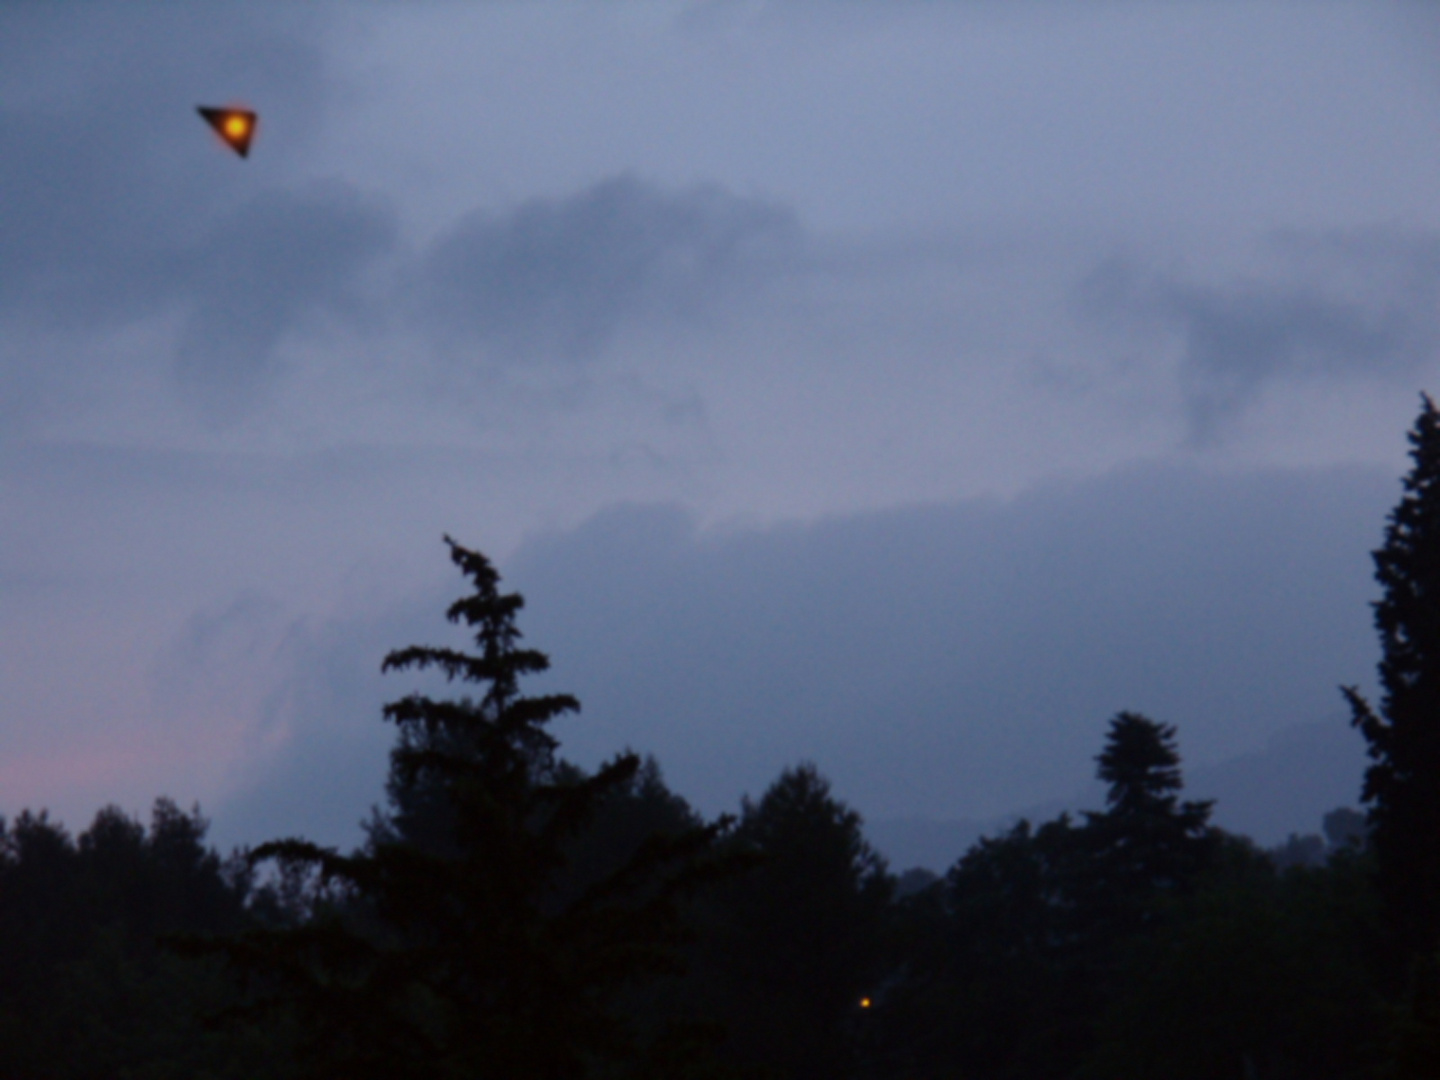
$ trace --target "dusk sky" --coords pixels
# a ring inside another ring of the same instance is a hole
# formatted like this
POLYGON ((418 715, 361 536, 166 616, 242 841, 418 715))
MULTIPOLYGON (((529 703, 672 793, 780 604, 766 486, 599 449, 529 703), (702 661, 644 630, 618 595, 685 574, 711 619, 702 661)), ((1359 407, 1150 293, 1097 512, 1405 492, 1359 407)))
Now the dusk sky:
POLYGON ((106 802, 142 812, 158 794, 203 807, 224 845, 290 832, 348 845, 381 791, 391 733, 379 706, 418 684, 378 670, 390 647, 462 642, 441 614, 462 586, 440 538, 483 550, 528 601, 519 625, 555 665, 540 687, 575 692, 585 709, 556 726, 565 752, 588 766, 626 746, 657 755, 669 783, 707 815, 734 809, 792 763, 812 759, 868 821, 990 819, 1087 792, 1107 720, 1124 708, 1176 725, 1192 773, 1226 767, 1284 795, 1286 747, 1324 744, 1330 788, 1299 788, 1283 812, 1219 803, 1216 818, 1271 842, 1358 793, 1363 744, 1343 728, 1340 683, 1374 687, 1371 552, 1395 500, 1420 391, 1440 389, 1440 7, 1420 2, 781 2, 294 5, 0 2, 0 814, 44 807, 77 830, 106 802), (194 109, 230 103, 260 114, 248 160, 227 151, 194 109))

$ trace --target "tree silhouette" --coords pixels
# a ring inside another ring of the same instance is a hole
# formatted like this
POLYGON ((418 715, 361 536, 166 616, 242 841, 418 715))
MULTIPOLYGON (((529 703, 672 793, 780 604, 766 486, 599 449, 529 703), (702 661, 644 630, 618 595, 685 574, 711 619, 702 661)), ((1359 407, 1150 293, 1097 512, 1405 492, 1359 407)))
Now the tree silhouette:
POLYGON ((860 815, 832 796, 829 783, 811 764, 785 769, 757 802, 746 799, 732 845, 759 859, 745 874, 726 881, 710 895, 713 905, 695 974, 705 1010, 720 1019, 729 1031, 729 1057, 747 1066, 768 1068, 798 1080, 844 1076, 852 1066, 861 998, 876 991, 882 960, 882 930, 892 885, 883 861, 862 836, 860 815))
MULTIPOLYGON (((959 1063, 976 1076, 1057 1075, 1078 1058, 1075 1032, 1087 1019, 1089 971, 1084 962, 1086 926, 1077 909, 1078 884, 1083 880, 1084 845, 1068 814, 1034 828, 1024 819, 1004 834, 978 840, 946 874, 946 898, 949 920, 944 952, 946 969, 929 975, 941 993, 919 994, 912 1007, 929 1005, 933 1018, 927 1026, 943 1030, 938 1060, 959 1063)), ((934 1037, 922 1029, 914 1034, 925 1040, 934 1037)))
POLYGON ((1440 413, 1427 395, 1422 395, 1423 407, 1409 436, 1413 466, 1404 481, 1404 496, 1390 514, 1383 546, 1374 552, 1375 576, 1385 593, 1373 606, 1383 652, 1379 670, 1383 693, 1378 714, 1353 686, 1342 689, 1352 708, 1353 723, 1365 737, 1372 762, 1365 774, 1363 799, 1368 805, 1369 837, 1378 861, 1378 883, 1405 953, 1433 953, 1440 941, 1440 413))
MULTIPOLYGON (((966 1076, 1071 1076, 1092 1049, 1095 1020, 1118 990, 1118 960, 1126 948, 1160 926, 1170 898, 1191 892, 1218 850, 1218 835, 1208 825, 1209 803, 1179 802, 1182 781, 1174 728, 1124 711, 1112 720, 1105 746, 1097 758, 1099 778, 1109 783, 1105 812, 1089 812, 1078 826, 1067 814, 1034 828, 1024 820, 1003 834, 978 841, 948 872, 944 897, 947 927, 938 934, 919 925, 930 954, 908 963, 909 979, 885 1019, 896 1054, 918 1071, 963 1070, 966 1076)), ((919 907, 909 913, 933 924, 934 915, 919 907)))
POLYGON ((347 857, 298 839, 264 844, 252 857, 308 870, 315 876, 315 915, 301 926, 250 933, 229 945, 230 955, 246 969, 281 983, 286 991, 275 1000, 296 1010, 305 1037, 301 1049, 306 1076, 365 1078, 529 1077, 556 1080, 602 1074, 626 1064, 641 1069, 646 1050, 614 1002, 627 986, 675 968, 674 946, 682 939, 675 898, 707 872, 702 860, 726 822, 649 837, 622 864, 579 890, 559 888, 572 844, 608 794, 628 786, 641 766, 636 754, 620 754, 591 777, 558 763, 546 722, 579 706, 571 695, 523 696, 519 680, 549 667, 544 653, 520 647, 515 618, 524 600, 498 591, 499 576, 486 558, 446 538, 453 559, 474 590, 450 606, 447 618, 471 628, 478 652, 415 646, 388 654, 383 670, 437 669, 448 677, 484 687, 480 699, 438 700, 416 693, 385 706, 385 716, 400 728, 387 787, 390 811, 372 823, 367 847, 347 857))
POLYGON ((1226 836, 1216 864, 1192 893, 1167 903, 1167 918, 1131 940, 1119 951, 1115 990, 1097 1017, 1097 1040, 1083 1075, 1108 1080, 1209 1080, 1216 1077, 1303 1077, 1307 1080, 1352 1080, 1391 1074, 1378 1071, 1389 1010, 1378 992, 1367 954, 1368 937, 1378 921, 1378 905, 1354 850, 1345 850, 1326 866, 1277 869, 1274 860, 1247 841, 1226 836))
POLYGON ((250 884, 236 862, 225 863, 202 843, 207 825, 198 812, 183 813, 168 799, 155 802, 149 829, 113 806, 103 809, 75 840, 44 815, 23 814, 10 826, 0 819, 0 1076, 64 1080, 116 1075, 165 1080, 204 1076, 219 1080, 256 1076, 285 1078, 283 1035, 274 1027, 235 1032, 207 1031, 202 1017, 237 1002, 233 984, 217 957, 189 960, 159 946, 172 934, 233 933, 246 923, 250 884))
POLYGON ((1105 813, 1088 813, 1084 831, 1089 858, 1086 875, 1089 879, 1092 906, 1126 921, 1144 918, 1156 894, 1183 890, 1192 885, 1214 852, 1217 840, 1208 825, 1212 802, 1178 802, 1183 783, 1175 729, 1132 712, 1121 712, 1112 720, 1104 750, 1097 758, 1099 778, 1108 783, 1105 813))

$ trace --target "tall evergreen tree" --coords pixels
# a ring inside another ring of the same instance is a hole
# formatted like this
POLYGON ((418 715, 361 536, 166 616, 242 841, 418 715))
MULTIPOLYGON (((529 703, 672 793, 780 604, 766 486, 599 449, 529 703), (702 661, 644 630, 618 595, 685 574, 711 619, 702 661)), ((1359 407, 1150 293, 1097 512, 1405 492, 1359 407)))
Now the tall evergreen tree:
POLYGON ((926 959, 909 967, 916 977, 904 991, 905 1009, 925 1018, 917 1024, 900 1015, 899 1004, 887 1018, 896 1047, 928 1045, 910 1060, 940 1076, 948 1069, 979 1077, 1070 1077, 1092 1049, 1094 1023, 1118 988, 1117 959, 1125 948, 1157 927, 1167 898, 1191 891, 1218 849, 1218 834, 1208 826, 1209 803, 1179 802, 1182 781, 1174 728, 1125 711, 1112 720, 1105 746, 1097 758, 1099 777, 1109 784, 1106 811, 1088 813, 1079 827, 1066 814, 1035 829, 1023 821, 1007 833, 977 842, 947 874, 948 939, 939 962, 926 959))
POLYGON ((416 693, 386 706, 385 714, 401 731, 391 758, 390 813, 373 824, 367 848, 347 857, 298 839, 265 844, 254 857, 310 869, 323 889, 315 917, 298 927, 251 933, 228 950, 240 964, 287 987, 280 999, 299 1013, 308 1076, 385 1080, 504 1077, 556 1080, 643 1071, 644 1049, 614 1001, 629 985, 672 968, 680 932, 675 897, 703 874, 700 861, 723 823, 650 838, 620 867, 578 890, 561 888, 567 856, 576 837, 607 795, 629 785, 641 764, 636 754, 620 754, 591 777, 559 766, 546 722, 579 706, 571 695, 523 696, 519 679, 549 667, 544 653, 520 647, 515 618, 524 600, 498 591, 499 576, 486 558, 447 539, 452 559, 473 585, 473 593, 451 604, 446 617, 471 628, 479 652, 416 646, 388 654, 384 670, 429 669, 485 688, 480 699, 438 700, 416 693))
POLYGON ((1389 516, 1384 545, 1373 553, 1376 577, 1385 593, 1373 606, 1383 652, 1379 672, 1383 693, 1378 713, 1353 686, 1342 689, 1352 708, 1353 722, 1366 739, 1371 763, 1365 775, 1363 799, 1368 805, 1369 836, 1378 861, 1378 884, 1406 953, 1432 953, 1440 943, 1440 414, 1428 395, 1422 395, 1423 407, 1409 436, 1413 466, 1404 481, 1404 495, 1389 516))
POLYGON ((1178 802, 1183 783, 1174 726, 1161 724, 1137 713, 1121 712, 1112 721, 1104 750, 1097 757, 1097 776, 1108 784, 1105 813, 1088 813, 1086 830, 1090 860, 1087 875, 1094 889, 1094 903, 1124 919, 1143 918, 1156 894, 1186 889, 1193 883, 1216 849, 1217 838, 1208 825, 1212 802, 1178 802))

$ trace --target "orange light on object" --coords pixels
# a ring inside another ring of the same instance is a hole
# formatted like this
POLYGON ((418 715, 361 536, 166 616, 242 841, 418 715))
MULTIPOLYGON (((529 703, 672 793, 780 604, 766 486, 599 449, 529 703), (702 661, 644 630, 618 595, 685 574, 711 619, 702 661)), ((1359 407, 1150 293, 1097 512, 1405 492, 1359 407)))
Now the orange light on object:
POLYGON ((236 107, 222 108, 198 106, 197 111, 232 149, 243 158, 247 156, 256 126, 257 116, 253 111, 236 107))

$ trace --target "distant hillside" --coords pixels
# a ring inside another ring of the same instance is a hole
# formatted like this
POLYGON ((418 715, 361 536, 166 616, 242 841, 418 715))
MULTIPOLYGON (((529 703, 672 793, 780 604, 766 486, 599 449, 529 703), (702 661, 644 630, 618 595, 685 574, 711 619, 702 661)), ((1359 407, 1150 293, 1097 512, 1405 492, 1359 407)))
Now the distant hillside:
MULTIPOLYGON (((1282 843, 1290 833, 1320 833, 1323 813, 1340 806, 1357 807, 1366 760, 1363 739, 1339 716, 1324 721, 1291 726, 1275 734, 1263 750, 1221 762, 1185 769, 1186 799, 1215 799, 1213 820, 1224 829, 1248 836, 1266 848, 1282 843)), ((943 873, 977 838, 1001 831, 1022 817, 1041 822, 1066 810, 1101 809, 1105 789, 1097 783, 1085 791, 986 820, 883 819, 867 822, 866 834, 896 872, 917 866, 943 873)))

